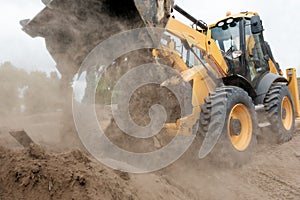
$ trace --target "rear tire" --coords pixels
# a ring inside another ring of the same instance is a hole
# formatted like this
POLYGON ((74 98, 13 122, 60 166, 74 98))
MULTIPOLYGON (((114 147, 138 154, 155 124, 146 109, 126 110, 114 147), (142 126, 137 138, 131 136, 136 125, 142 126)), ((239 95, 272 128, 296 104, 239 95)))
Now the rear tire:
POLYGON ((249 161, 257 143, 256 137, 257 123, 257 118, 254 105, 251 98, 246 91, 238 87, 232 86, 222 86, 224 87, 217 88, 215 92, 211 93, 209 97, 205 101, 206 103, 202 105, 202 107, 200 116, 201 130, 204 137, 208 134, 212 134, 213 131, 219 131, 221 134, 217 142, 207 158, 215 163, 232 167, 241 165, 249 161), (220 122, 221 117, 225 122, 220 122), (223 114, 226 118, 222 118, 223 114))
POLYGON ((271 124, 270 128, 270 132, 268 135, 268 141, 272 140, 272 142, 280 143, 284 143, 292 139, 295 131, 295 117, 294 106, 290 91, 286 85, 280 84, 273 84, 269 90, 264 100, 264 104, 268 119, 271 124))

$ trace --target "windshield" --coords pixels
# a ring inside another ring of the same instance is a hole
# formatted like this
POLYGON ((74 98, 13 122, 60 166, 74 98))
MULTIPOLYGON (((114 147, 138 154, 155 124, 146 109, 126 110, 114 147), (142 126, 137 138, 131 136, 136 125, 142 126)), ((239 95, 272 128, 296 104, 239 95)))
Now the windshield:
POLYGON ((240 19, 236 19, 230 18, 220 22, 215 27, 211 28, 212 37, 216 42, 216 43, 222 51, 226 52, 232 48, 232 51, 236 51, 240 50, 240 40, 239 27, 240 19))
POLYGON ((175 50, 185 63, 186 63, 187 67, 191 68, 195 66, 200 66, 204 63, 206 63, 206 61, 204 58, 205 52, 195 47, 192 47, 192 50, 187 48, 182 40, 174 35, 167 33, 166 32, 162 38, 161 43, 164 45, 162 46, 167 46, 172 49, 175 50))

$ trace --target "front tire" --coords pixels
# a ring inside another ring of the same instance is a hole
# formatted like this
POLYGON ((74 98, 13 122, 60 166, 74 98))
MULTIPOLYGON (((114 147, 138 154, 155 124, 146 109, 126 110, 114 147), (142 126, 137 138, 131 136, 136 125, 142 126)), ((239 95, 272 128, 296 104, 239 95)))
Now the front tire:
POLYGON ((281 144, 291 140, 294 134, 295 130, 295 117, 294 106, 290 91, 286 85, 280 84, 273 84, 269 90, 264 100, 264 104, 266 113, 267 113, 267 117, 271 125, 270 128, 269 140, 275 140, 275 142, 281 144))
POLYGON ((205 138, 214 132, 220 132, 221 134, 216 145, 214 147, 210 153, 209 159, 222 165, 228 165, 232 167, 234 166, 241 165, 249 161, 257 143, 256 137, 257 123, 257 119, 254 105, 251 98, 246 91, 238 87, 232 86, 222 86, 224 87, 217 88, 215 92, 211 93, 202 106, 200 117, 201 127, 205 138), (222 122, 219 120, 223 117, 224 121, 222 122))

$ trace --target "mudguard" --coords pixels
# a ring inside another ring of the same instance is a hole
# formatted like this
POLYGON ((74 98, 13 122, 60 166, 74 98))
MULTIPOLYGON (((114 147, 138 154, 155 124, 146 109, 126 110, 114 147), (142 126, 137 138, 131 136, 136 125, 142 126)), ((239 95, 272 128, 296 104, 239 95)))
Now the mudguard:
POLYGON ((268 73, 264 75, 259 82, 256 87, 256 90, 257 96, 254 101, 255 103, 255 105, 262 104, 265 98, 265 97, 271 86, 274 82, 279 82, 286 83, 288 82, 287 79, 279 75, 271 73, 268 73))

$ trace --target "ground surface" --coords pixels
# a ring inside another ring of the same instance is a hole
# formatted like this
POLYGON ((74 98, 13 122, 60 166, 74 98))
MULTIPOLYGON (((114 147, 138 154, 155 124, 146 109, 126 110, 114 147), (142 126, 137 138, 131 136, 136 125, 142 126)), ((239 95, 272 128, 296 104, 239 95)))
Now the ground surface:
POLYGON ((167 168, 151 174, 136 175, 117 172, 102 165, 82 151, 78 150, 67 150, 58 148, 60 137, 58 133, 59 124, 56 112, 46 114, 2 120, 0 138, 0 199, 103 199, 187 199, 300 199, 300 176, 299 172, 300 160, 300 134, 296 135, 292 141, 282 145, 276 145, 260 144, 254 157, 249 163, 239 168, 230 169, 212 164, 206 160, 197 160, 197 142, 176 162, 167 168), (10 129, 5 127, 13 127, 17 129, 23 127, 34 142, 42 145, 42 147, 34 145, 26 149, 22 148, 8 133, 10 129))

